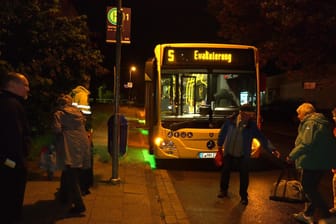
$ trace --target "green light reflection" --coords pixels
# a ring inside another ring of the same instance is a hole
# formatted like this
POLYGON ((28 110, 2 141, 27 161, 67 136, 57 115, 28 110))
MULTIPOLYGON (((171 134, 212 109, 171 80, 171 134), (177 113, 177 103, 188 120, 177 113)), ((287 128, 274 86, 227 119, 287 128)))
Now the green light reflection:
POLYGON ((144 129, 139 129, 141 134, 144 135, 148 136, 148 132, 149 134, 148 130, 144 129))
POLYGON ((143 149, 142 152, 143 156, 145 161, 149 163, 150 167, 153 169, 157 168, 156 167, 155 159, 153 155, 149 154, 148 149, 143 149))

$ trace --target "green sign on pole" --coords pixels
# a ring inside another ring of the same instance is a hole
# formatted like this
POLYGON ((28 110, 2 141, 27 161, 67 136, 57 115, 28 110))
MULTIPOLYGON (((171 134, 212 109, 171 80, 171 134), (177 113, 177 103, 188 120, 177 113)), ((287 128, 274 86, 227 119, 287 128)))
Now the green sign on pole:
MULTIPOLYGON (((107 7, 107 23, 106 42, 109 43, 116 43, 116 39, 117 21, 117 7, 107 7)), ((130 43, 130 39, 131 21, 131 9, 129 8, 122 8, 122 14, 121 39, 121 43, 130 43)))
POLYGON ((115 7, 111 8, 109 11, 108 9, 107 17, 108 21, 113 25, 117 25, 117 9, 118 8, 115 7))

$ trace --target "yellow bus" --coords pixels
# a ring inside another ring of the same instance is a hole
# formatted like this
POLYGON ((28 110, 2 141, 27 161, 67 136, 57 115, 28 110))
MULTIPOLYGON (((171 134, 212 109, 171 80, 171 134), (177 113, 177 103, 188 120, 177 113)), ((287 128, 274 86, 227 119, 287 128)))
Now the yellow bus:
POLYGON ((219 131, 225 119, 238 112, 240 106, 248 103, 254 107, 253 116, 260 128, 260 103, 258 53, 257 48, 253 46, 210 43, 166 43, 155 46, 154 57, 147 60, 145 67, 145 101, 146 125, 149 130, 149 149, 156 159, 201 159, 214 158, 217 149, 216 144, 219 131))

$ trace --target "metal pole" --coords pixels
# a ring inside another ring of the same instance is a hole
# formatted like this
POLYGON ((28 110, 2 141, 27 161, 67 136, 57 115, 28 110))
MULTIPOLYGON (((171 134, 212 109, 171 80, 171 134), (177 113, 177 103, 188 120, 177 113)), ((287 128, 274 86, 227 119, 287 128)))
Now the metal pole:
MULTIPOLYGON (((131 89, 130 87, 128 93, 129 91, 128 95, 130 95, 128 97, 128 101, 130 102, 128 102, 130 105, 131 97, 131 89)), ((129 74, 129 82, 131 82, 131 76, 132 70, 130 67, 129 74)))
POLYGON ((116 43, 116 68, 115 89, 115 106, 114 127, 113 138, 112 161, 112 174, 111 181, 114 185, 120 183, 119 172, 118 173, 119 166, 119 162, 120 140, 120 117, 119 110, 120 76, 121 53, 121 37, 122 15, 122 11, 121 4, 122 6, 121 0, 118 0, 117 11, 117 20, 116 43))

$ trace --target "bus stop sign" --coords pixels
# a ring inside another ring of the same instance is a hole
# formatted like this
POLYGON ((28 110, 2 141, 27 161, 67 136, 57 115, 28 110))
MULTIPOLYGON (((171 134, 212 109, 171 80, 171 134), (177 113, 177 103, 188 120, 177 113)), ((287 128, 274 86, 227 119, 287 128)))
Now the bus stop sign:
MULTIPOLYGON (((117 20, 117 7, 107 7, 107 15, 106 19, 107 23, 106 40, 107 43, 116 43, 117 20)), ((125 43, 129 44, 130 42, 131 19, 131 9, 129 8, 122 8, 122 15, 121 38, 121 43, 125 43)))

